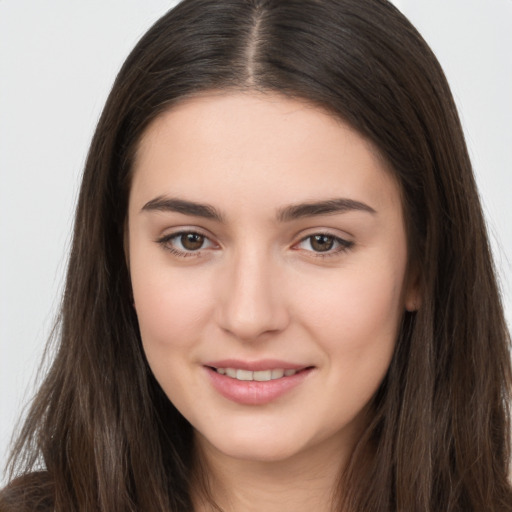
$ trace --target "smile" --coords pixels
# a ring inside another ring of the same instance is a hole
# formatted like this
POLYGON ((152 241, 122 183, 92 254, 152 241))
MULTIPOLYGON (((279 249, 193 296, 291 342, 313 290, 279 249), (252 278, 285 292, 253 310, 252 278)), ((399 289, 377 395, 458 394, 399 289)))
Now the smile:
POLYGON ((216 391, 229 400, 244 405, 264 405, 283 397, 303 383, 315 370, 315 366, 303 366, 276 361, 245 362, 232 360, 203 365, 210 383, 216 391))
POLYGON ((282 368, 253 371, 242 369, 231 368, 212 368, 219 374, 241 381, 257 381, 262 382, 274 380, 292 376, 301 371, 297 369, 282 369, 282 368))

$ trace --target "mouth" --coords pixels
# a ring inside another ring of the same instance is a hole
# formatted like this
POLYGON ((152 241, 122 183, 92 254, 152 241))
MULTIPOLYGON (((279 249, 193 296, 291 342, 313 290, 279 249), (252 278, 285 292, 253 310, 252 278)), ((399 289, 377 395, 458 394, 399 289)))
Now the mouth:
POLYGON ((268 404, 289 395, 295 389, 299 389, 317 367, 311 366, 302 366, 276 361, 261 361, 251 363, 233 360, 220 362, 204 364, 211 386, 225 398, 238 404, 255 406, 268 404))
POLYGON ((302 388, 304 382, 308 382, 312 374, 316 373, 317 367, 278 359, 263 359, 251 361, 231 358, 220 360, 204 362, 203 367, 206 372, 210 383, 217 392, 225 398, 233 402, 244 405, 265 405, 279 399, 283 399, 287 396, 296 396, 292 391, 302 388))
POLYGON ((276 368, 251 371, 251 370, 229 367, 218 367, 208 366, 208 368, 221 375, 240 381, 250 381, 265 382, 294 376, 298 373, 311 369, 313 367, 293 368, 276 368))

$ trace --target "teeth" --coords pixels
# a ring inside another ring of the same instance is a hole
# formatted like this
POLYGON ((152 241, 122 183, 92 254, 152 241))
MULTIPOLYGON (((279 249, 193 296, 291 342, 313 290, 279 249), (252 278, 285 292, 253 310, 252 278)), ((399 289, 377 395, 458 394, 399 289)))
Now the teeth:
POLYGON ((242 381, 259 381, 261 382, 273 380, 291 376, 296 374, 299 371, 295 369, 272 369, 257 371, 252 371, 240 369, 228 368, 214 368, 219 374, 228 376, 228 377, 242 381))
POLYGON ((253 380, 253 373, 254 372, 245 370, 239 369, 237 370, 236 371, 236 379, 239 380, 248 381, 253 380))
POLYGON ((267 370, 263 371, 257 371, 253 372, 253 379, 256 381, 267 381, 271 380, 272 376, 272 371, 270 370, 267 370))
POLYGON ((271 372, 271 378, 274 379, 282 378, 284 375, 284 370, 282 369, 273 369, 271 372))
POLYGON ((237 370, 232 368, 226 368, 225 371, 225 373, 228 377, 235 378, 237 377, 237 370))

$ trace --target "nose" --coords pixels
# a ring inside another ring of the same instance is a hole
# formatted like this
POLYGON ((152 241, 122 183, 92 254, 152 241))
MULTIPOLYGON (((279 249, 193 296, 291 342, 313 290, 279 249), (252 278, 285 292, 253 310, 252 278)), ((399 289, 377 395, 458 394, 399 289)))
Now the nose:
POLYGON ((235 262, 229 266, 223 274, 220 285, 222 292, 222 297, 218 305, 218 320, 221 328, 242 341, 253 341, 261 339, 267 335, 277 333, 285 329, 289 322, 289 312, 286 306, 286 298, 279 279, 281 273, 266 254, 249 253, 245 252, 237 257, 235 262))

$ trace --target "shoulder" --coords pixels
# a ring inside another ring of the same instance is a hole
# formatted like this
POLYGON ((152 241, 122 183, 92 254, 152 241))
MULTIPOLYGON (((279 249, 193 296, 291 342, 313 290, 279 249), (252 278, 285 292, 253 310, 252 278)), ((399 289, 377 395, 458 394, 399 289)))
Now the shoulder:
POLYGON ((48 473, 42 471, 40 472, 35 472, 20 476, 12 481, 4 488, 0 490, 0 512, 53 512, 53 502, 54 488, 48 473))

